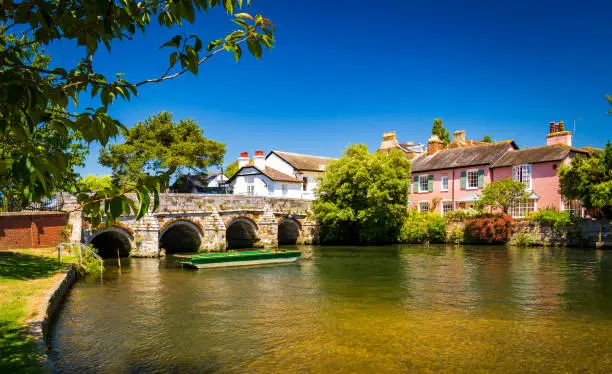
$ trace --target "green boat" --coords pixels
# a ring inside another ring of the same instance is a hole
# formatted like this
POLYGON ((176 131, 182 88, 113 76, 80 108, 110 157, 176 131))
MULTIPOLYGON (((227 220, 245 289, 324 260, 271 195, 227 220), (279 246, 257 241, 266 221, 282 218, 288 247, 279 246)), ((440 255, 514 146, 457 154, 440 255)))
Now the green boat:
POLYGON ((288 263, 297 261, 301 255, 301 251, 282 251, 259 250, 255 251, 237 251, 222 253, 216 253, 200 254, 192 256, 187 260, 177 261, 185 266, 199 269, 204 268, 230 267, 241 266, 248 266, 269 264, 288 263))

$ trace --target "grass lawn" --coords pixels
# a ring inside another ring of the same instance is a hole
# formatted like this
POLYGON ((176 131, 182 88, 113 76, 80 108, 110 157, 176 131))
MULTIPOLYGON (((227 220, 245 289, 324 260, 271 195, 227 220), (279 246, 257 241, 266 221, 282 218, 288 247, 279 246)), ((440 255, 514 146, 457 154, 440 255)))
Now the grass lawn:
POLYGON ((64 256, 62 265, 57 262, 57 252, 55 248, 48 248, 44 249, 24 249, 5 251, 0 251, 0 373, 34 373, 42 371, 39 362, 39 356, 36 344, 26 333, 28 320, 35 316, 39 309, 42 295, 53 285, 54 281, 61 276, 60 272, 66 267, 66 262, 73 262, 74 258, 64 256))

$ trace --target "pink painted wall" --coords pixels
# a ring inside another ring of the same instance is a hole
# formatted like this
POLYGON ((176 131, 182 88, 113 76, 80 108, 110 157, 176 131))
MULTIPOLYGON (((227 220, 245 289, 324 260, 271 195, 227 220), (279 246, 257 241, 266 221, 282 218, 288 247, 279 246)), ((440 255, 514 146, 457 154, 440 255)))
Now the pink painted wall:
MULTIPOLYGON (((462 171, 484 169, 484 186, 491 182, 491 174, 490 169, 485 165, 473 167, 441 170, 428 172, 416 173, 412 174, 411 179, 412 189, 408 199, 412 203, 409 208, 418 207, 418 203, 426 201, 430 203, 436 197, 440 198, 444 201, 455 201, 462 200, 475 193, 477 194, 485 187, 472 189, 461 189, 461 175, 462 171), (423 175, 434 175, 434 179, 433 192, 422 192, 414 191, 414 177, 423 175), (449 180, 449 187, 448 191, 441 191, 441 182, 442 176, 448 176, 449 180)), ((442 212, 442 203, 440 203, 435 211, 442 212)))
MULTIPOLYGON (((547 162, 532 164, 532 191, 541 197, 537 201, 537 209, 550 208, 561 210, 561 197, 559 189, 559 178, 557 174, 558 168, 563 162, 556 161, 554 162, 547 162)), ((493 170, 494 180, 500 180, 512 178, 512 166, 496 168, 493 170)))

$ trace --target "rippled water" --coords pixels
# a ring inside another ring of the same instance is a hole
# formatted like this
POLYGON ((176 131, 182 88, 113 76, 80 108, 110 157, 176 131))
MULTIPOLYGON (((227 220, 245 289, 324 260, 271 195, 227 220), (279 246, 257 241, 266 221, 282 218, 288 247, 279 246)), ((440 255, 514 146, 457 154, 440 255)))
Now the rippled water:
POLYGON ((566 371, 612 372, 612 252, 570 249, 509 249, 502 247, 440 247, 390 246, 386 247, 312 247, 311 255, 295 264, 246 268, 207 269, 197 271, 174 268, 169 260, 144 259, 122 260, 122 270, 108 266, 103 280, 79 281, 69 295, 52 330, 51 350, 57 367, 64 372, 221 372, 225 373, 316 372, 395 372, 452 371, 541 372, 566 371))

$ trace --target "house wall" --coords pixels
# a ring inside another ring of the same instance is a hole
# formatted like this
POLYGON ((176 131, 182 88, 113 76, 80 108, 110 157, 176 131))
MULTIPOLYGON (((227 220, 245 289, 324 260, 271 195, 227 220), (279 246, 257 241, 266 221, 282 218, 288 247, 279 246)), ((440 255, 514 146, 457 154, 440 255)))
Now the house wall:
POLYGON ((212 180, 208 183, 208 187, 219 187, 221 183, 222 183, 228 180, 228 179, 225 175, 221 174, 219 174, 212 180))
MULTIPOLYGON (((532 191, 541 197, 537 201, 536 209, 553 208, 558 210, 562 209, 560 190, 559 178, 557 174, 558 169, 566 160, 561 162, 557 161, 532 164, 532 191)), ((494 180, 500 180, 512 178, 512 166, 493 169, 494 180)))
POLYGON ((238 195, 248 195, 247 185, 251 184, 255 185, 254 196, 269 196, 293 198, 302 198, 301 184, 295 183, 290 183, 270 180, 267 176, 259 173, 259 171, 253 168, 246 168, 241 170, 231 183, 233 190, 233 194, 238 195), (285 185, 287 189, 286 194, 283 194, 283 185, 285 185))
POLYGON ((301 180, 305 177, 308 178, 308 182, 304 191, 303 186, 301 186, 302 194, 301 198, 310 199, 314 199, 314 192, 318 186, 319 182, 318 179, 323 176, 323 172, 318 172, 302 171, 297 174, 297 178, 301 180))
POLYGON ((266 165, 283 173, 291 176, 295 176, 295 170, 291 165, 281 158, 274 153, 271 153, 266 159, 266 165))
POLYGON ((428 172, 414 173, 411 176, 411 192, 409 195, 410 207, 418 207, 419 202, 427 202, 431 203, 434 198, 440 198, 441 201, 435 210, 437 212, 442 212, 442 201, 454 201, 456 206, 456 202, 467 198, 473 194, 478 194, 491 180, 491 172, 487 165, 473 167, 450 169, 446 169, 428 172), (484 169, 484 186, 472 189, 461 189, 461 173, 464 171, 484 169), (422 192, 414 191, 414 176, 433 175, 433 192, 422 192), (448 176, 449 180, 449 186, 448 191, 441 191, 441 181, 443 176, 448 176))

